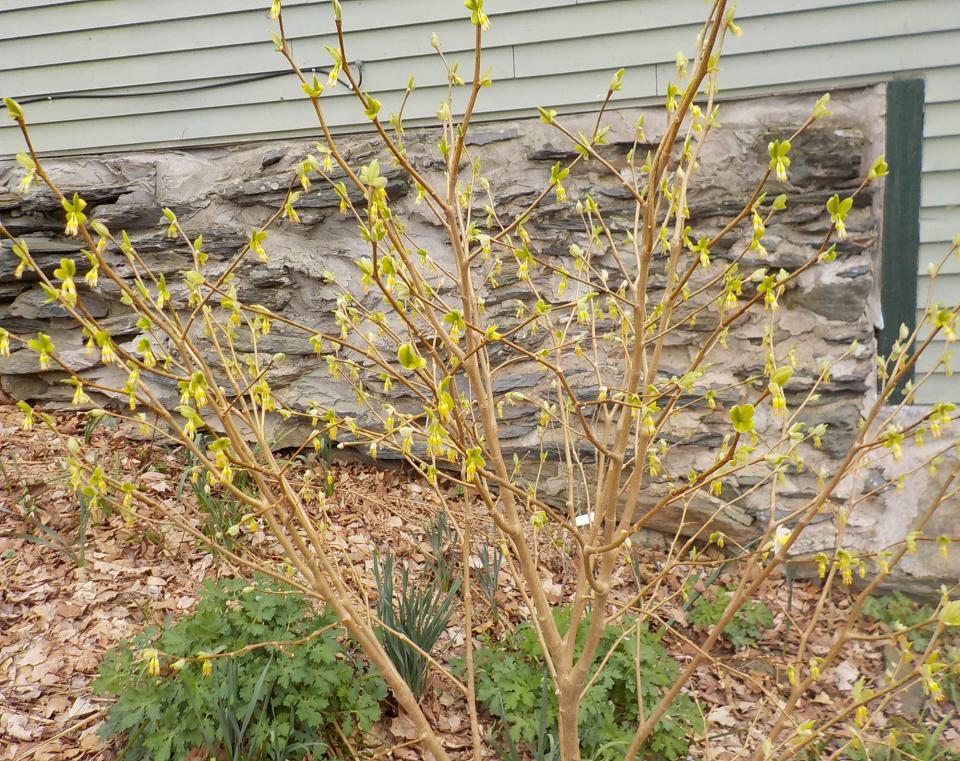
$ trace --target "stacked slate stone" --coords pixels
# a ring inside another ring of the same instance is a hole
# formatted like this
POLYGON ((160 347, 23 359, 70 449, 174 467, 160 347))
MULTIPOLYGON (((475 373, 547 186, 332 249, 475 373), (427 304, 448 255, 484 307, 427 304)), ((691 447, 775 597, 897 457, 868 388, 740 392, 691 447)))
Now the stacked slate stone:
MULTIPOLYGON (((202 234, 211 273, 223 268, 257 227, 283 202, 295 166, 314 146, 306 139, 209 148, 145 151, 47 160, 48 169, 67 194, 77 191, 88 202, 87 214, 117 232, 122 229, 155 272, 165 273, 174 301, 186 302, 179 276, 193 265, 183 243, 167 239, 161 208, 171 207, 191 236, 202 234)), ((799 368, 787 388, 787 402, 796 401, 815 381, 821 359, 837 359, 856 340, 862 347, 833 371, 833 381, 804 417, 808 424, 830 424, 825 451, 810 458, 827 466, 851 442, 865 400, 873 390, 880 217, 879 198, 869 191, 859 196, 835 262, 816 267, 785 294, 773 319, 779 347, 796 349, 799 368)), ((748 253, 740 267, 747 274, 760 267, 793 271, 815 253, 830 224, 824 203, 833 194, 850 194, 877 153, 876 89, 834 94, 834 118, 795 141, 788 184, 769 181, 770 197, 787 192, 788 205, 764 235, 767 258, 748 253)), ((352 221, 340 215, 337 194, 317 181, 296 205, 302 224, 283 223, 268 235, 269 265, 249 257, 236 277, 240 298, 333 333, 337 293, 323 275, 329 270, 363 299, 356 260, 370 253, 352 221)), ((714 233, 741 208, 767 165, 767 142, 788 136, 809 112, 810 98, 769 98, 724 105, 720 130, 709 140, 689 202, 695 236, 714 233)), ((515 218, 543 188, 553 163, 574 156, 555 131, 533 119, 475 126, 469 150, 480 156, 503 221, 515 218)), ((48 304, 29 276, 14 278, 16 260, 6 247, 0 254, 0 325, 17 334, 50 333, 62 356, 87 378, 124 382, 83 349, 80 331, 59 306, 48 304)), ((260 352, 286 355, 271 377, 271 387, 286 402, 306 410, 313 402, 362 419, 364 414, 346 383, 334 380, 303 334, 277 324, 260 342, 260 352)), ((49 275, 64 257, 74 258, 81 275, 86 265, 79 239, 63 237, 63 210, 48 194, 17 195, 18 171, 12 161, 0 163, 0 218, 15 235, 20 236, 49 275)), ((652 501, 670 477, 683 477, 689 467, 708 468, 729 426, 724 410, 745 398, 745 389, 717 392, 718 410, 699 403, 682 412, 671 432, 671 469, 647 490, 652 501)), ((731 388, 762 370, 761 340, 770 318, 760 312, 731 331, 727 348, 714 354, 701 388, 731 388)), ((68 404, 73 391, 60 371, 39 371, 36 355, 22 347, 0 363, 0 386, 8 395, 50 407, 68 404)), ((539 256, 568 267, 570 244, 585 245, 586 235, 573 203, 555 204, 550 198, 525 224, 539 256)), ((592 194, 615 235, 621 238, 632 228, 634 207, 617 182, 595 166, 582 161, 565 182, 572 200, 592 194)), ((419 244, 442 262, 445 256, 443 233, 399 171, 381 154, 390 200, 419 244)), ((109 328, 116 340, 134 346, 139 331, 114 286, 104 280, 92 294, 77 279, 85 307, 109 328)), ((535 470, 538 464, 537 420, 526 408, 505 406, 504 446, 535 470)), ((665 379, 682 372, 715 321, 705 317, 670 334, 663 372, 665 379)), ((530 291, 511 279, 508 264, 503 286, 483 292, 491 322, 511 325, 520 300, 532 308, 530 291)), ((530 396, 549 395, 550 378, 533 362, 513 363, 495 378, 496 393, 519 389, 530 396)), ((718 527, 735 537, 750 537, 767 509, 768 495, 757 493, 727 510, 718 527)), ((612 127, 602 153, 615 167, 625 168, 639 111, 628 109, 611 113, 612 127)), ((429 178, 439 181, 442 166, 436 148, 436 131, 408 130, 408 157, 429 178)), ((791 473, 779 490, 780 510, 791 511, 814 493, 813 473, 791 473)), ((368 135, 342 137, 341 148, 356 167, 378 155, 378 144, 368 135)), ((540 493, 564 504, 569 484, 550 458, 540 478, 540 493)), ((749 245, 753 233, 748 220, 711 253, 714 259, 730 259, 749 245)), ((587 396, 598 392, 594 373, 573 365, 568 377, 587 396)), ((708 500, 690 505, 684 518, 692 525, 715 508, 708 500)), ((566 119, 572 131, 591 131, 595 116, 587 114, 566 119)), ((675 530, 678 514, 660 516, 649 528, 675 530)), ((295 445, 304 431, 286 430, 277 434, 282 446, 295 445)), ((734 488, 747 492, 758 477, 746 471, 734 488)), ((176 387, 156 389, 170 406, 176 405, 176 387)), ((657 114, 646 117, 649 139, 658 137, 657 114)), ((529 348, 539 348, 543 335, 519 335, 529 348)), ((615 286, 621 277, 613 260, 603 261, 615 286)), ((550 273, 538 272, 547 293, 553 293, 550 273)), ((391 402, 400 410, 413 403, 399 395, 391 402)), ((129 272, 121 255, 112 253, 121 272, 129 272)), ((615 360, 609 357, 611 378, 619 375, 615 360)), ((665 284, 654 277, 654 299, 665 284)), ((479 204, 473 212, 479 221, 487 216, 479 204)), ((779 422, 759 418, 760 427, 779 422)), ((651 145, 637 146, 641 157, 651 145)))

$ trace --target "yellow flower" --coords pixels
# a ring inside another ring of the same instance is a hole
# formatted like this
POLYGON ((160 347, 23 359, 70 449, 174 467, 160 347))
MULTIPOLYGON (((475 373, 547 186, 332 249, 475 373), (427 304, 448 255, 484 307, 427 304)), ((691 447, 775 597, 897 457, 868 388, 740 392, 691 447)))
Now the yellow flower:
POLYGON ((33 425, 34 420, 33 417, 33 408, 23 400, 17 402, 17 406, 24 414, 22 425, 22 430, 30 430, 33 425))
POLYGON ((147 648, 141 651, 141 659, 148 661, 148 675, 152 677, 156 677, 160 676, 159 652, 155 649, 151 648, 147 648))
POLYGON ((61 204, 66 214, 65 235, 69 237, 77 235, 81 226, 86 224, 87 218, 83 211, 87 204, 77 193, 74 193, 72 201, 65 199, 61 199, 61 204))
POLYGON ((855 720, 857 726, 861 727, 865 725, 869 717, 869 713, 866 706, 859 706, 856 711, 855 720))

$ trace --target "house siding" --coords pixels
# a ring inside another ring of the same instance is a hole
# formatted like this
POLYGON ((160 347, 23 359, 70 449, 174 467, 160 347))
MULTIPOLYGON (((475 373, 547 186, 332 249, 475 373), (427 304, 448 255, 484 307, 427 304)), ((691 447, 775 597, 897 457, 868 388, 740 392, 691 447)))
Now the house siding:
MULTIPOLYGON (((316 130, 311 112, 268 37, 267 0, 116 0, 30 1, 0 0, 0 93, 28 100, 52 93, 66 96, 27 105, 36 143, 49 153, 90 153, 133 148, 208 144, 311 134, 316 130), (276 74, 240 85, 230 80, 276 74)), ((739 0, 737 17, 745 35, 727 40, 720 81, 727 97, 794 91, 814 91, 903 77, 926 79, 918 304, 925 304, 929 287, 927 264, 941 257, 960 228, 960 3, 953 0, 739 0)), ((703 0, 491 0, 492 27, 484 39, 495 85, 480 98, 478 117, 492 119, 529 114, 534 103, 572 112, 592 108, 603 94, 613 68, 627 69, 620 106, 660 102, 672 75, 676 50, 690 50, 705 11, 703 0)), ((445 75, 430 47, 430 32, 437 32, 448 55, 468 76, 473 34, 458 0, 342 0, 350 58, 362 62, 363 86, 382 100, 385 113, 397 108, 411 73, 419 85, 404 111, 411 124, 429 123, 446 89, 445 75)), ((334 41, 328 0, 288 0, 284 12, 295 55, 305 69, 330 62, 323 46, 334 41)), ((338 133, 365 129, 364 117, 341 86, 324 94, 329 121, 338 133)), ((933 300, 960 301, 960 260, 953 259, 933 288, 933 300)), ((949 398, 960 401, 960 380, 937 373, 920 399, 949 398)), ((13 125, 0 125, 0 156, 18 151, 21 138, 13 125)))

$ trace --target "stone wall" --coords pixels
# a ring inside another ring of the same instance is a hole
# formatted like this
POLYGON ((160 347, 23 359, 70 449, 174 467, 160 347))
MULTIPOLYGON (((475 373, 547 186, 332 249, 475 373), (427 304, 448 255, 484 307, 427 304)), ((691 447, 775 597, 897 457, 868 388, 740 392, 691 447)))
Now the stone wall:
MULTIPOLYGON (((188 255, 166 238, 160 208, 173 208, 189 233, 202 234, 214 273, 283 200, 293 167, 313 146, 300 140, 184 150, 164 150, 52 159, 47 166, 64 191, 77 191, 87 200, 89 216, 128 233, 139 253, 171 282, 188 266, 188 255)), ((809 423, 827 422, 832 430, 825 452, 812 457, 825 467, 852 441, 863 407, 876 385, 872 362, 878 318, 880 193, 862 194, 848 221, 849 239, 839 244, 836 262, 815 268, 786 293, 775 321, 779 345, 796 347, 801 368, 788 388, 793 397, 810 389, 820 360, 838 357, 856 340, 861 347, 833 372, 833 384, 806 416, 809 423)), ((789 206, 763 238, 770 259, 747 258, 742 267, 796 268, 815 251, 830 224, 823 207, 830 195, 850 193, 883 148, 884 89, 877 87, 834 93, 833 117, 795 142, 788 186, 771 183, 770 191, 789 193, 789 206)), ((329 269, 343 280, 359 279, 355 260, 366 253, 354 226, 339 215, 336 194, 318 184, 298 204, 302 225, 284 224, 269 233, 270 265, 249 264, 238 278, 240 297, 326 330, 334 330, 335 295, 321 274, 329 269)), ((815 96, 766 98, 723 104, 720 129, 710 141, 690 201, 693 228, 701 235, 716 230, 742 205, 767 162, 767 141, 788 136, 809 114, 815 96)), ((574 155, 554 131, 535 120, 476 125, 470 139, 470 149, 480 155, 502 215, 511 219, 540 191, 553 163, 574 155)), ((0 253, 0 325, 18 334, 49 333, 84 375, 96 380, 112 373, 81 350, 79 333, 58 306, 44 304, 41 292, 14 277, 15 257, 0 253)), ((63 238, 60 206, 44 194, 21 197, 14 192, 19 171, 10 162, 0 163, 0 219, 25 241, 48 273, 67 255, 83 263, 76 240, 63 238)), ((311 400, 362 417, 347 386, 332 379, 302 334, 289 334, 276 325, 260 350, 287 355, 271 384, 286 401, 305 408, 311 400)), ((702 405, 683 413, 674 432, 675 472, 708 466, 729 425, 724 414, 702 405)), ((0 388, 14 398, 56 404, 67 402, 72 392, 59 372, 39 372, 35 355, 21 348, 0 363, 0 388)), ((766 324, 760 315, 738 327, 711 366, 711 383, 731 386, 761 369, 758 349, 766 324)), ((581 242, 582 226, 571 205, 545 204, 526 225, 540 254, 563 262, 570 243, 581 242)), ((633 208, 613 179, 583 164, 566 181, 572 197, 594 194, 617 233, 632 225, 633 208)), ((388 193, 420 244, 443 259, 443 233, 415 200, 410 184, 395 170, 388 172, 388 193)), ((122 339, 133 340, 138 331, 108 283, 95 294, 82 294, 88 309, 122 339)), ((720 524, 729 534, 750 537, 766 516, 768 497, 757 494, 727 511, 720 524)), ((536 445, 535 420, 526 410, 506 408, 505 447, 525 457, 536 445)), ((637 110, 614 111, 606 156, 620 166, 632 142, 637 110)), ((667 350, 664 373, 683 368, 708 326, 704 323, 673 335, 667 350)), ((412 161, 429 177, 438 177, 433 131, 408 132, 408 150, 412 161)), ((543 390, 549 381, 535 365, 520 365, 497 379, 495 390, 543 390)), ((812 474, 791 475, 780 491, 780 509, 788 511, 802 504, 813 492, 812 474)), ((492 292, 487 308, 509 325, 517 299, 529 300, 529 294, 510 285, 492 292)), ((378 154, 377 144, 368 134, 342 138, 344 151, 357 166, 378 154)), ((561 502, 566 497, 566 482, 548 462, 541 491, 561 502)), ((729 258, 751 239, 749 226, 730 237, 714 255, 729 258)), ((655 141, 664 127, 658 113, 647 115, 647 134, 655 141)), ((714 508, 708 502, 690 505, 685 519, 693 522, 714 508)), ((589 131, 592 115, 567 118, 573 130, 589 131)), ((597 382, 574 368, 571 376, 586 388, 597 382)), ((672 514, 651 527, 671 530, 679 518, 672 514)), ((734 487, 748 493, 752 476, 745 473, 734 487)), ((737 403, 738 394, 719 395, 719 402, 737 403)), ((176 389, 160 390, 173 403, 176 389)), ((651 484, 651 496, 663 485, 651 484)))

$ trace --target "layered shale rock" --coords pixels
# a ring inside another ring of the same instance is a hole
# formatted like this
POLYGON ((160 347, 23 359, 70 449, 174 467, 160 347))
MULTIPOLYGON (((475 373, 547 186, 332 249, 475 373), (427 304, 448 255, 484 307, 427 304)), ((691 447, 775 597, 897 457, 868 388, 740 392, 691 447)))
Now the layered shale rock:
MULTIPOLYGON (((177 275, 190 267, 185 247, 165 238, 161 207, 171 207, 191 236, 202 234, 212 273, 222 270, 255 228, 283 201, 294 167, 314 146, 306 139, 48 160, 48 169, 66 193, 78 192, 88 202, 87 215, 125 232, 154 271, 165 273, 175 298, 183 293, 177 275)), ((799 368, 788 387, 788 403, 796 403, 815 383, 820 363, 849 355, 835 367, 832 383, 803 415, 808 424, 829 423, 824 450, 810 453, 810 465, 828 470, 855 437, 862 409, 877 385, 871 357, 876 353, 881 199, 872 189, 860 195, 848 219, 849 237, 838 245, 836 261, 814 268, 787 290, 772 321, 779 347, 795 351, 799 368)), ((769 181, 770 194, 787 193, 788 205, 765 235, 766 259, 748 253, 741 265, 746 274, 759 267, 794 271, 816 252, 830 224, 824 203, 834 194, 850 194, 883 148, 883 90, 870 88, 834 94, 834 116, 794 141, 788 184, 769 181)), ((337 195, 319 182, 297 204, 302 224, 283 223, 268 234, 269 266, 249 259, 238 272, 239 296, 323 331, 335 330, 336 293, 323 274, 360 285, 356 260, 369 253, 352 222, 340 215, 337 195)), ((725 104, 720 113, 721 128, 710 139, 689 199, 692 226, 698 236, 717 232, 741 207, 768 163, 767 142, 787 137, 806 118, 815 97, 762 98, 725 104)), ((667 480, 710 465, 729 425, 724 410, 742 399, 742 382, 762 371, 761 341, 771 317, 759 312, 732 329, 727 347, 712 354, 709 372, 670 431, 670 471, 646 486, 643 504, 652 505, 667 489, 667 480), (717 411, 696 400, 707 385, 719 389, 717 411)), ((474 126, 469 149, 480 156, 502 221, 514 220, 544 187, 553 163, 574 156, 563 137, 536 119, 474 126)), ((6 250, 0 254, 0 324, 16 334, 49 333, 70 364, 90 380, 113 379, 113 372, 82 351, 80 332, 58 306, 47 304, 29 280, 14 278, 15 258, 6 250)), ((362 419, 364 415, 347 383, 333 378, 304 335, 276 325, 259 347, 265 353, 281 352, 287 357, 271 379, 272 388, 287 403, 305 410, 313 402, 362 419)), ((12 233, 23 238, 47 275, 66 257, 74 258, 82 275, 86 264, 77 239, 63 238, 62 210, 47 194, 16 195, 17 170, 13 162, 0 162, 0 216, 12 233)), ((410 182, 389 161, 369 134, 341 137, 340 148, 355 166, 380 156, 393 209, 407 221, 410 235, 439 261, 448 260, 442 231, 416 198, 410 182)), ((60 371, 40 372, 34 355, 20 348, 0 364, 0 388, 14 397, 51 405, 66 403, 72 394, 60 371)), ((571 198, 596 197, 613 235, 624 236, 633 226, 634 206, 617 181, 594 163, 580 162, 565 182, 571 198)), ((559 265, 569 265, 569 246, 585 242, 582 223, 572 204, 547 203, 531 214, 526 227, 540 256, 559 265)), ((751 489, 763 472, 746 470, 724 486, 724 499, 743 495, 718 518, 720 528, 738 539, 751 538, 767 520, 769 493, 751 489)), ((503 446, 531 468, 539 467, 537 421, 527 408, 506 406, 502 428, 503 446)), ((109 283, 94 293, 81 293, 89 311, 109 325, 118 341, 136 341, 137 328, 109 283)), ((662 365, 664 378, 683 371, 712 325, 704 318, 670 334, 662 365)), ((548 395, 551 379, 534 363, 518 362, 496 377, 495 391, 519 390, 531 397, 548 395)), ((612 127, 602 153, 614 166, 624 169, 640 110, 611 112, 612 127)), ((532 307, 530 291, 505 278, 505 285, 484 294, 490 322, 512 323, 519 302, 532 307)), ((409 158, 428 179, 439 180, 441 171, 434 130, 409 130, 406 137, 409 158)), ((647 528, 688 533, 717 509, 715 500, 705 499, 657 517, 647 528)), ((815 475, 809 470, 788 475, 778 489, 778 510, 786 514, 804 505, 816 489, 815 475)), ((568 484, 556 458, 549 457, 540 475, 540 493, 562 505, 568 498, 568 484)), ((728 261, 749 245, 753 228, 744 223, 711 254, 728 261)), ((583 394, 597 394, 596 374, 574 364, 568 377, 583 394)), ((664 288, 663 261, 655 261, 650 295, 656 298, 664 288)), ((564 120, 573 131, 591 131, 594 117, 588 114, 564 120)), ((647 114, 647 135, 654 141, 663 129, 660 115, 647 114)), ((157 387, 161 399, 174 405, 177 389, 157 387)), ((536 349, 543 337, 520 335, 517 339, 536 349)), ((617 377, 617 363, 601 356, 605 372, 617 377)), ((284 431, 281 440, 292 444, 303 431, 284 431)), ((757 426, 777 425, 761 408, 757 426)), ((617 280, 620 276, 612 260, 600 262, 617 280)), ((411 404, 398 391, 395 406, 411 404)), ((118 256, 119 271, 131 274, 118 256)))

